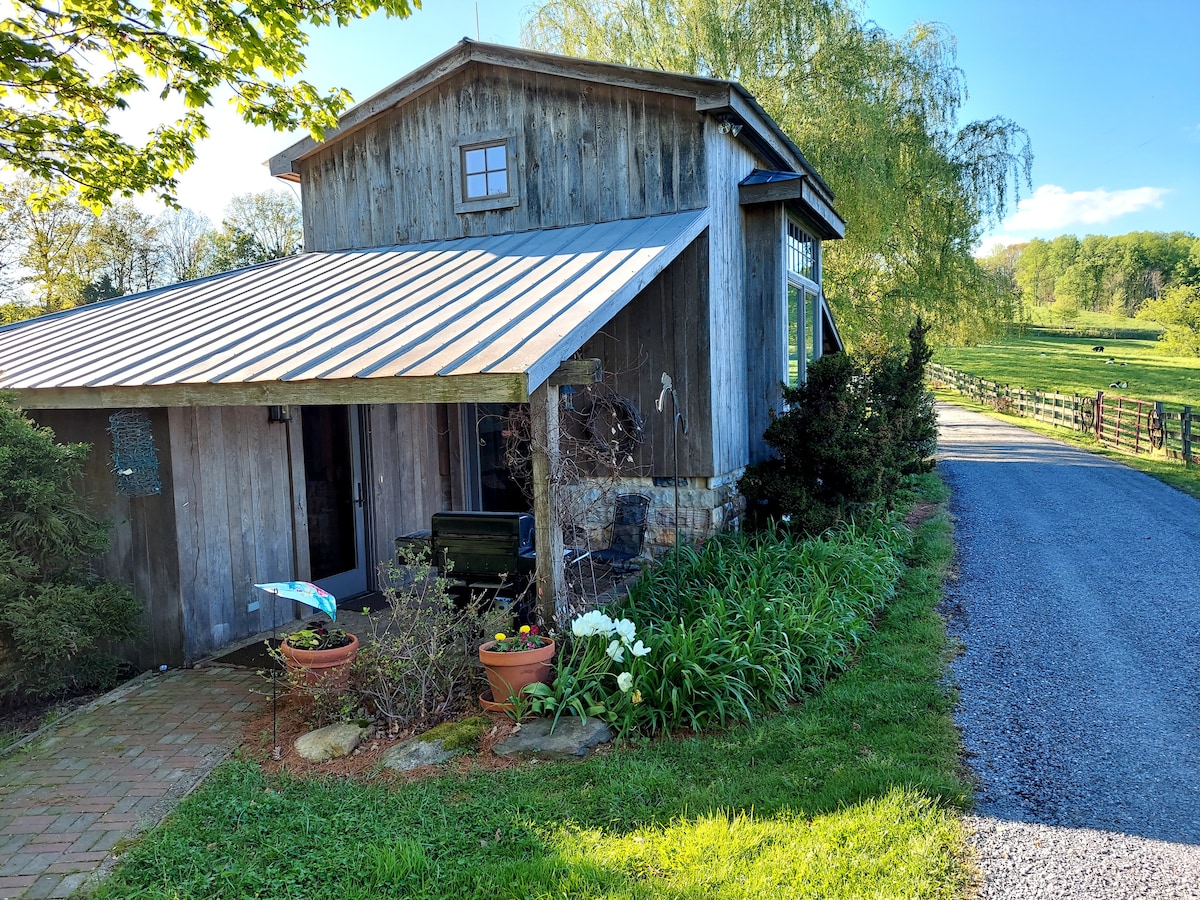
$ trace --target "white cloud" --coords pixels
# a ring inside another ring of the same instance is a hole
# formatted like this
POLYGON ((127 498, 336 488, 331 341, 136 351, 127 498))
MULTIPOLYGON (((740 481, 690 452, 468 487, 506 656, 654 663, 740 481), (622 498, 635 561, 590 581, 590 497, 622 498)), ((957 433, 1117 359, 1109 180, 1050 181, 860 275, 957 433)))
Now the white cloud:
POLYGON ((1111 191, 1103 189, 1069 192, 1056 185, 1042 185, 1037 188, 1032 196, 1019 201, 1017 212, 1004 221, 1003 226, 1007 231, 1057 231, 1076 224, 1094 225, 1108 222, 1121 216, 1144 209, 1161 207, 1163 198, 1168 192, 1165 188, 1147 187, 1111 191))

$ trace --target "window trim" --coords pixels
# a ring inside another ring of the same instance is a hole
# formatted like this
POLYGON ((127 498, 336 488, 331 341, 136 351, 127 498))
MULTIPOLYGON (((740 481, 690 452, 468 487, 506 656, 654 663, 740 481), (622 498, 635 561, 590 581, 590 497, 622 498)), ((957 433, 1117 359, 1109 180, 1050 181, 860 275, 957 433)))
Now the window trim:
POLYGON ((467 213, 511 208, 519 205, 521 192, 520 169, 516 164, 516 131, 508 130, 464 135, 452 145, 451 164, 451 173, 454 195, 454 213, 467 213), (470 199, 466 198, 464 160, 466 151, 501 145, 505 147, 508 193, 470 199))

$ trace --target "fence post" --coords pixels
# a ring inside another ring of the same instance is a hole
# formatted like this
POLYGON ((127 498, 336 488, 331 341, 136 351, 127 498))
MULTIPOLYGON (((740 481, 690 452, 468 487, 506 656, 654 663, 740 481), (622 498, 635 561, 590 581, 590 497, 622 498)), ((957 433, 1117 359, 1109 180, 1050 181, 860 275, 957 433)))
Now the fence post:
POLYGON ((1181 425, 1182 453, 1185 466, 1189 466, 1192 464, 1191 441, 1191 426, 1192 414, 1190 405, 1184 405, 1181 417, 1181 425))
POLYGON ((1103 428, 1102 429, 1103 415, 1103 407, 1104 391, 1097 391, 1095 413, 1095 433, 1097 440, 1102 440, 1103 428))

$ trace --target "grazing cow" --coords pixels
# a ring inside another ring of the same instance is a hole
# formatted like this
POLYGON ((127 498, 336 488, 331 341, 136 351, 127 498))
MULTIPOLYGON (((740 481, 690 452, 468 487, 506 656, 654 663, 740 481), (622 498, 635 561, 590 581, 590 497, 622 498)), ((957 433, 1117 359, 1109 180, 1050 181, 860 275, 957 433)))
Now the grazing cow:
POLYGON ((1092 348, 1092 352, 1103 352, 1106 348, 1102 345, 1097 345, 1092 348))

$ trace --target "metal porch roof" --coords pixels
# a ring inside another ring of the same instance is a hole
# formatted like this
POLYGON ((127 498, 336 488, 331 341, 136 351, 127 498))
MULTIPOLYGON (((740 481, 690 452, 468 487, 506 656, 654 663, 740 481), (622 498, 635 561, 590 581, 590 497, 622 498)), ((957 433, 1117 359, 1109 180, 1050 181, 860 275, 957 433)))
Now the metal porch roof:
POLYGON ((75 309, 0 328, 0 389, 16 390, 27 408, 196 405, 321 402, 430 402, 448 400, 522 400, 672 261, 708 225, 707 209, 678 214, 538 231, 359 250, 305 253, 266 264, 75 309))

